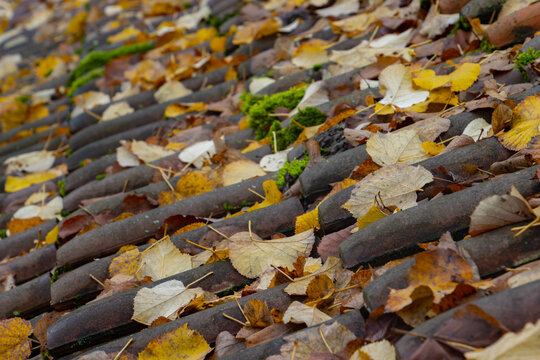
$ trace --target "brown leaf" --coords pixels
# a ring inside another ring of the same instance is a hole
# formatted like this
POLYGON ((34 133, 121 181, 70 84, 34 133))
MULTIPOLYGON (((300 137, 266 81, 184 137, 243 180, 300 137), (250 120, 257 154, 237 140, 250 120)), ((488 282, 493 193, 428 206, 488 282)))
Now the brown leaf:
POLYGON ((252 299, 247 302, 244 306, 244 312, 251 326, 256 327, 261 327, 263 328, 273 324, 272 316, 266 302, 256 299, 252 299))

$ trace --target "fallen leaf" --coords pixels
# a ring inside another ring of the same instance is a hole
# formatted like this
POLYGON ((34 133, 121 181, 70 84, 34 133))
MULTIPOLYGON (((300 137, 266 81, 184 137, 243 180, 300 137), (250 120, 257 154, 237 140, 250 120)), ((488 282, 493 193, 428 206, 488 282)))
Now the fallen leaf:
POLYGON ((249 91, 251 94, 255 94, 267 86, 275 82, 275 80, 271 78, 267 77, 257 77, 252 80, 251 81, 249 85, 249 91))
POLYGON ((385 68, 380 74, 379 81, 381 89, 386 91, 384 98, 378 102, 381 104, 394 106, 400 108, 407 108, 413 105, 425 101, 429 95, 428 91, 413 89, 412 76, 408 68, 401 64, 394 64, 385 68))
POLYGON ((13 218, 18 219, 26 219, 30 218, 37 217, 43 220, 47 220, 56 218, 61 219, 61 217, 59 214, 63 208, 63 201, 61 197, 57 196, 46 203, 43 203, 39 205, 28 205, 20 208, 13 214, 13 218))
POLYGON ((285 290, 289 295, 306 295, 308 288, 310 284, 317 276, 322 275, 326 275, 329 279, 333 281, 335 277, 336 272, 342 268, 341 260, 337 258, 329 256, 326 261, 322 267, 310 274, 299 278, 295 278, 293 282, 286 287, 285 290))
POLYGON ((118 102, 111 105, 103 112, 102 116, 102 120, 105 121, 111 120, 121 116, 129 114, 134 112, 135 110, 131 107, 127 101, 121 101, 123 102, 118 102))
POLYGON ((140 262, 140 253, 138 247, 130 250, 122 252, 121 254, 113 258, 109 267, 109 275, 111 278, 119 274, 123 274, 133 276, 135 276, 139 268, 140 262))
POLYGON ((282 338, 285 342, 280 349, 280 355, 274 355, 267 358, 267 360, 290 360, 295 353, 294 359, 310 359, 310 356, 315 353, 328 353, 327 345, 333 352, 337 352, 345 347, 351 341, 355 340, 356 336, 348 328, 336 321, 328 325, 322 324, 318 327, 309 328, 301 332, 293 333, 282 338))
POLYGON ((175 247, 168 236, 154 244, 149 248, 144 251, 141 255, 140 265, 137 274, 139 278, 149 276, 154 281, 179 273, 189 270, 193 268, 190 255, 181 253, 179 249, 175 247))
POLYGON ((7 165, 6 171, 7 175, 17 171, 24 171, 28 173, 34 173, 43 172, 49 170, 53 165, 56 159, 53 152, 45 150, 35 151, 22 154, 11 157, 5 160, 3 164, 7 165))
POLYGON ((6 192, 11 193, 23 189, 32 185, 41 183, 57 178, 64 173, 54 168, 47 171, 30 174, 21 177, 7 176, 4 188, 6 192))
POLYGON ((315 231, 319 229, 320 227, 318 212, 318 207, 313 210, 297 217, 295 225, 295 235, 311 229, 315 231))
POLYGON ((237 233, 230 237, 229 242, 229 253, 231 262, 234 268, 241 274, 249 278, 254 278, 262 274, 264 271, 273 266, 282 267, 291 267, 299 256, 308 256, 311 251, 315 238, 312 230, 307 231, 290 237, 273 240, 262 240, 258 235, 245 232, 237 233))
POLYGON ((354 353, 350 360, 368 360, 362 356, 367 356, 369 360, 396 360, 396 352, 394 346, 387 340, 383 340, 368 344, 363 346, 354 353))
POLYGON ((366 150, 376 164, 383 166, 392 165, 398 163, 412 164, 423 160, 428 156, 422 147, 422 143, 418 135, 418 132, 414 130, 405 130, 395 133, 389 133, 385 134, 378 132, 371 136, 367 141, 366 146, 366 150))
POLYGON ((424 141, 426 142, 422 142, 421 146, 424 152, 430 155, 434 156, 438 155, 445 149, 445 145, 443 144, 438 144, 434 142, 430 141, 424 141))
MULTIPOLYGON (((280 170, 285 164, 288 160, 287 156, 288 152, 287 150, 283 150, 276 153, 266 155, 260 160, 259 164, 261 168, 265 171, 270 172, 275 172, 280 170)), ((256 142, 251 144, 257 144, 256 142)))
POLYGON ((414 84, 422 89, 431 90, 450 84, 451 91, 462 91, 468 89, 477 80, 481 70, 481 66, 479 64, 467 63, 463 63, 457 67, 457 69, 448 75, 443 75, 437 76, 434 71, 429 69, 421 71, 415 79, 413 79, 414 84))
POLYGON ((7 359, 26 359, 30 356, 31 350, 31 342, 29 337, 32 332, 32 326, 30 322, 18 317, 8 319, 0 320, 0 357, 7 359))
POLYGON ((223 186, 227 186, 235 184, 243 181, 248 179, 266 175, 266 172, 262 169, 260 165, 250 160, 239 160, 226 164, 220 171, 220 175, 223 186))
POLYGON ((192 93, 192 90, 187 88, 179 81, 169 81, 164 84, 155 92, 154 97, 159 104, 175 99, 186 96, 192 93))
POLYGON ((162 335, 157 338, 150 341, 144 350, 138 355, 138 360, 165 360, 170 359, 199 360, 203 360, 212 349, 201 335, 196 331, 189 329, 187 323, 185 325, 162 335))
POLYGON ((140 289, 134 298, 133 313, 132 319, 145 325, 149 325, 156 319, 160 317, 164 317, 174 321, 179 315, 179 310, 188 305, 192 300, 198 296, 203 296, 203 290, 199 288, 190 289, 185 287, 181 281, 175 280, 169 280, 153 287, 145 287, 140 289))
POLYGON ((233 40, 233 44, 238 45, 251 43, 253 41, 261 38, 265 36, 271 35, 278 32, 281 25, 281 21, 278 17, 273 17, 266 20, 258 21, 242 27, 235 33, 233 40))
POLYGON ((245 305, 243 310, 246 317, 252 327, 266 327, 272 325, 274 322, 271 314, 267 304, 263 301, 256 299, 252 299, 247 301, 245 305))
POLYGON ((319 39, 312 39, 300 45, 294 52, 292 60, 293 64, 303 69, 313 68, 313 66, 327 63, 329 60, 328 55, 326 49, 329 45, 326 41, 319 39))
POLYGON ((468 135, 476 141, 482 140, 482 139, 490 137, 490 131, 492 128, 490 124, 486 122, 483 118, 478 118, 473 120, 467 125, 463 131, 462 135, 468 135))
POLYGON ((175 190, 182 198, 186 198, 194 196, 211 191, 217 188, 217 183, 203 174, 198 172, 190 172, 179 179, 175 186, 175 190))
POLYGON ((210 140, 204 140, 196 143, 190 146, 185 149, 179 154, 179 158, 182 162, 187 163, 191 163, 199 169, 203 167, 204 163, 210 160, 210 159, 216 152, 214 141, 210 140))
POLYGON ((469 228, 469 235, 475 236, 484 232, 511 224, 527 220, 535 217, 530 208, 522 199, 511 195, 516 189, 512 186, 512 192, 509 194, 491 196, 484 199, 478 204, 471 215, 471 222, 469 228))
POLYGON ((532 138, 540 133, 538 128, 540 125, 540 95, 535 96, 530 96, 526 98, 515 107, 512 116, 511 129, 499 136, 499 139, 506 148, 516 151, 525 148, 527 144, 532 138))
POLYGON ((285 312, 283 318, 283 322, 286 324, 290 322, 295 323, 303 323, 309 326, 313 326, 323 322, 331 319, 331 317, 318 309, 315 306, 313 307, 308 306, 297 301, 293 301, 289 306, 285 312))
POLYGON ((374 203, 377 196, 379 196, 385 206, 395 206, 401 209, 405 209, 416 205, 416 191, 433 180, 432 173, 420 166, 415 167, 402 164, 396 164, 394 165, 386 166, 368 175, 363 179, 356 183, 350 198, 342 207, 346 209, 357 219, 362 218, 369 210, 374 203))
POLYGON ((528 360, 532 360, 537 358, 540 351, 540 319, 535 324, 531 323, 527 323, 522 330, 516 333, 510 332, 505 334, 494 343, 487 347, 478 351, 472 352, 468 352, 464 354, 466 359, 477 360, 509 360, 513 359, 528 360))

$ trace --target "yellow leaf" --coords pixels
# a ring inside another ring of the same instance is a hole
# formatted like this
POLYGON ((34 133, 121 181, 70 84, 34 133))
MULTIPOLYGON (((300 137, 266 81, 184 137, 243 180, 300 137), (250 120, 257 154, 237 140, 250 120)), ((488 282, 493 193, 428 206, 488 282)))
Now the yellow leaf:
POLYGON ((225 81, 237 80, 237 71, 233 68, 235 67, 228 67, 225 77, 225 81))
POLYGON ((426 141, 421 144, 423 150, 428 154, 433 156, 437 155, 444 150, 445 147, 444 144, 438 144, 434 142, 428 141, 426 141))
POLYGON ((31 342, 29 338, 32 331, 32 326, 29 321, 16 317, 17 318, 8 319, 0 321, 0 358, 9 360, 10 359, 26 359, 30 356, 31 350, 31 342))
POLYGON ((37 105, 32 106, 28 109, 28 113, 27 117, 26 122, 32 122, 36 120, 40 119, 49 115, 48 107, 44 104, 39 104, 37 105))
POLYGON ((80 38, 84 35, 85 29, 85 23, 87 16, 87 11, 83 11, 76 14, 69 22, 66 29, 66 34, 73 37, 74 41, 80 38))
POLYGON ((9 230, 11 235, 19 233, 32 228, 44 222, 41 218, 36 216, 37 217, 32 217, 24 219, 15 218, 9 221, 6 225, 7 229, 9 230))
POLYGON ((319 219, 318 214, 318 207, 313 210, 297 217, 295 227, 295 235, 311 229, 319 229, 320 227, 319 219))
POLYGON ((516 151, 523 149, 532 138, 540 133, 539 129, 540 123, 540 95, 530 96, 526 98, 514 108, 512 116, 511 129, 499 136, 499 139, 506 148, 516 151))
POLYGON ((123 252, 120 255, 113 258, 109 267, 109 276, 113 277, 119 274, 123 274, 133 276, 135 276, 137 271, 139 267, 140 259, 140 253, 137 247, 123 252))
POLYGON ((387 216, 386 214, 381 211, 377 205, 372 205, 368 212, 362 217, 357 220, 357 223, 358 229, 361 229, 372 223, 377 221, 387 216))
POLYGON ((329 45, 326 41, 319 39, 313 39, 299 46, 295 51, 292 61, 295 65, 305 69, 328 62, 328 55, 326 49, 329 45))
POLYGON ((56 242, 58 238, 59 228, 57 224, 52 230, 48 232, 45 238, 44 246, 45 245, 47 245, 52 244, 56 242))
POLYGON ((185 198, 201 194, 206 192, 211 191, 217 188, 216 182, 208 178, 202 174, 196 172, 192 172, 183 176, 177 183, 175 187, 176 191, 183 197, 185 198))
POLYGON ((2 124, 2 131, 6 131, 17 127, 21 125, 25 122, 28 106, 25 102, 13 100, 5 102, 0 105, 0 120, 2 124))
POLYGON ((248 209, 247 212, 255 211, 268 206, 279 203, 283 200, 283 196, 276 184, 275 180, 268 180, 263 183, 263 187, 265 194, 265 200, 260 203, 257 203, 248 209))
POLYGON ((177 235, 182 233, 185 232, 193 230, 201 227, 206 226, 206 224, 202 222, 195 222, 188 225, 182 227, 176 231, 173 235, 177 235))
POLYGON ((186 271, 193 268, 190 255, 181 253, 179 249, 174 245, 168 236, 153 245, 142 253, 140 262, 140 266, 137 272, 139 278, 150 276, 154 281, 186 271))
POLYGON ((135 245, 125 245, 121 247, 117 252, 117 254, 120 254, 129 250, 135 249, 138 247, 135 245))
POLYGON ((459 66, 455 71, 450 74, 451 82, 451 90, 455 92, 460 91, 466 90, 476 81, 481 70, 481 65, 474 63, 464 63, 459 66))
POLYGON ((229 242, 229 254, 232 266, 241 274, 249 278, 256 278, 273 265, 278 266, 291 267, 299 256, 309 256, 315 239, 312 229, 307 231, 287 238, 281 238, 273 240, 262 240, 258 235, 247 232, 239 232, 230 237, 229 242))
POLYGON ((141 33, 141 31, 136 28, 132 26, 130 26, 115 34, 110 36, 107 38, 107 42, 112 43, 125 41, 126 40, 135 37, 141 33))
POLYGON ((465 63, 458 66, 457 69, 448 75, 437 76, 433 70, 424 70, 420 72, 418 77, 413 80, 414 84, 422 89, 431 90, 444 86, 450 83, 450 87, 451 91, 462 91, 467 89, 476 81, 481 70, 481 66, 479 64, 469 63, 465 63))
POLYGON ((239 129, 240 130, 246 130, 250 128, 249 126, 249 122, 248 121, 249 117, 247 116, 243 116, 238 123, 239 129))
POLYGON ((37 73, 38 77, 43 78, 44 78, 50 75, 50 74, 61 60, 60 58, 53 56, 49 56, 45 58, 40 60, 37 69, 37 73))
POLYGON ((252 141, 248 146, 241 150, 242 153, 246 153, 252 151, 261 147, 262 145, 255 141, 252 141))
POLYGON ((190 106, 177 103, 173 103, 169 105, 168 105, 165 111, 165 117, 170 118, 171 118, 184 114, 184 113, 193 112, 203 111, 205 109, 206 105, 203 103, 195 103, 188 105, 190 106))
POLYGON ((215 53, 217 53, 224 52, 226 48, 226 38, 225 36, 221 36, 219 37, 215 37, 211 40, 210 45, 210 49, 215 53))
POLYGON ((203 28, 197 31, 196 34, 197 38, 201 41, 200 42, 208 41, 216 37, 217 33, 217 32, 216 28, 212 27, 206 27, 208 28, 203 28))
POLYGON ((58 172, 53 170, 41 172, 26 175, 21 177, 17 177, 7 176, 5 186, 5 192, 14 192, 23 189, 32 185, 44 182, 55 178, 59 176, 58 172))
POLYGON ((427 70, 423 70, 419 73, 417 77, 413 79, 414 84, 419 87, 426 90, 432 90, 443 86, 450 83, 450 76, 448 75, 437 76, 434 70, 428 69, 427 70))
POLYGON ((189 329, 187 323, 184 326, 170 332, 162 335, 151 341, 143 351, 138 355, 138 360, 163 360, 172 359, 195 360, 203 360, 207 354, 213 350, 198 332, 189 329))
POLYGON ((241 182, 248 179, 266 175, 266 173, 259 164, 250 160, 238 160, 227 164, 220 169, 221 182, 223 186, 227 186, 241 182))
POLYGON ((272 34, 277 33, 280 27, 280 21, 278 21, 278 18, 273 17, 266 20, 262 20, 248 25, 243 27, 236 32, 233 40, 233 44, 238 45, 250 43, 253 41, 272 34))

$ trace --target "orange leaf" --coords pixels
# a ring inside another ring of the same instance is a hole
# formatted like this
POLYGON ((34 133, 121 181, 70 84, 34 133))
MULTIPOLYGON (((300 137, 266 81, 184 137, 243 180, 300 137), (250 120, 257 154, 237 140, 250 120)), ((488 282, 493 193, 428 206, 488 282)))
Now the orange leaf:
POLYGON ((38 225, 39 225, 45 221, 38 217, 31 217, 33 218, 23 219, 13 219, 7 223, 7 227, 10 232, 11 236, 18 233, 32 228, 38 225))

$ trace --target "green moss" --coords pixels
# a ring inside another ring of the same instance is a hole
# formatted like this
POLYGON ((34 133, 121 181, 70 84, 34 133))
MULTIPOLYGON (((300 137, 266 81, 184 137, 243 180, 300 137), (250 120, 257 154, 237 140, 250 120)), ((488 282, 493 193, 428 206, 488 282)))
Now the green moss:
POLYGON ((4 238, 7 237, 7 229, 0 229, 0 238, 4 238))
POLYGON ((223 206, 224 210, 228 213, 232 213, 236 211, 236 207, 233 206, 228 204, 229 203, 224 203, 223 206))
POLYGON ((16 96, 16 100, 24 103, 28 103, 31 99, 31 96, 29 95, 21 95, 17 97, 16 96))
POLYGON ((74 81, 95 69, 103 67, 110 61, 121 56, 149 51, 154 48, 154 43, 144 43, 142 44, 135 44, 123 46, 110 51, 94 51, 90 53, 83 59, 79 63, 71 72, 67 84, 68 86, 72 85, 74 81))
POLYGON ((492 45, 487 39, 482 39, 482 40, 480 43, 480 48, 483 52, 490 53, 498 49, 497 47, 492 45))
POLYGON ((97 176, 96 174, 96 179, 99 180, 101 180, 105 178, 107 176, 104 174, 98 174, 97 176))
POLYGON ((92 80, 102 77, 104 73, 104 68, 99 68, 93 70, 82 76, 73 81, 69 90, 67 94, 69 97, 73 97, 74 94, 77 89, 86 84, 92 80))
POLYGON ((527 51, 520 54, 512 61, 516 64, 515 69, 519 71, 522 75, 525 80, 530 81, 524 67, 530 64, 540 57, 540 50, 536 51, 532 47, 527 50, 527 51))
POLYGON ((62 179, 58 181, 57 184, 59 190, 59 194, 63 197, 67 196, 66 195, 65 184, 65 179, 62 179))
POLYGON ((63 209, 62 211, 61 209, 60 215, 65 218, 66 217, 70 215, 70 212, 67 210, 63 209))
POLYGON ((288 174, 294 178, 298 178, 302 173, 307 165, 309 161, 309 157, 306 155, 303 159, 295 160, 292 162, 286 162, 283 168, 279 170, 276 176, 276 185, 281 188, 285 182, 285 175, 288 174))
POLYGON ((291 110, 295 108, 301 100, 305 92, 305 87, 295 88, 269 96, 268 95, 260 96, 249 94, 244 92, 241 97, 241 101, 243 102, 242 111, 249 117, 248 122, 250 127, 255 130, 256 138, 258 140, 262 139, 271 135, 269 131, 276 118, 268 115, 274 113, 277 108, 284 107, 291 110))
POLYGON ((13 311, 13 316, 18 317, 22 314, 21 313, 20 311, 13 311))
POLYGON ((317 64, 313 66, 312 69, 314 71, 318 71, 322 69, 322 64, 317 64))
POLYGON ((276 131, 276 143, 278 151, 285 149, 296 140, 301 133, 304 127, 309 127, 321 124, 326 120, 326 114, 314 107, 306 107, 298 112, 293 118, 289 127, 281 129, 281 124, 279 121, 275 121, 270 128, 271 143, 274 144, 272 132, 276 131), (303 127, 297 125, 297 123, 303 126, 303 127))
POLYGON ((467 31, 471 30, 471 26, 469 22, 465 17, 461 16, 460 16, 459 20, 454 24, 454 26, 450 32, 449 35, 453 35, 460 29, 467 31))

